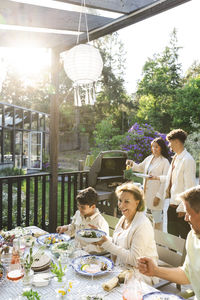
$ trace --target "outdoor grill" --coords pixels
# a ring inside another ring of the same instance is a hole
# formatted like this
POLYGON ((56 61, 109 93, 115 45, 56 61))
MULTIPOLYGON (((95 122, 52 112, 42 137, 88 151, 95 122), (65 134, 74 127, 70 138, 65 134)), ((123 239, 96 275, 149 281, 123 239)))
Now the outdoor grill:
POLYGON ((124 182, 123 173, 126 167, 127 152, 118 150, 112 150, 110 151, 104 151, 100 153, 94 162, 90 169, 89 174, 88 181, 90 186, 94 187, 98 194, 99 198, 98 207, 100 211, 112 215, 117 215, 117 200, 114 192, 117 186, 124 182))

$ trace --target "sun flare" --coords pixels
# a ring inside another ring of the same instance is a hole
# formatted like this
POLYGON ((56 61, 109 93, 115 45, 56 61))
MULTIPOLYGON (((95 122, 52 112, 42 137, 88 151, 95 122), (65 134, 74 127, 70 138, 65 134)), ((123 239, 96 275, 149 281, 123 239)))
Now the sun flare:
POLYGON ((50 51, 49 49, 37 48, 3 48, 0 50, 1 54, 1 57, 3 57, 8 65, 21 77, 26 79, 27 82, 31 82, 34 77, 37 81, 37 76, 39 75, 46 70, 50 66, 51 60, 51 56, 50 51))

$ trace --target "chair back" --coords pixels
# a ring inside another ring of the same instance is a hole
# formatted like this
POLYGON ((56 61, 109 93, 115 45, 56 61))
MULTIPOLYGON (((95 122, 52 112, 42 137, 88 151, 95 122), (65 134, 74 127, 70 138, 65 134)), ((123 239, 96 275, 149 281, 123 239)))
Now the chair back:
POLYGON ((102 213, 102 215, 105 219, 107 222, 109 226, 109 234, 111 238, 113 235, 113 233, 117 224, 119 220, 119 218, 106 214, 102 213))
POLYGON ((156 242, 159 259, 161 261, 174 267, 177 267, 182 265, 185 259, 186 252, 185 247, 185 239, 181 238, 165 232, 158 230, 154 229, 155 239, 156 242))

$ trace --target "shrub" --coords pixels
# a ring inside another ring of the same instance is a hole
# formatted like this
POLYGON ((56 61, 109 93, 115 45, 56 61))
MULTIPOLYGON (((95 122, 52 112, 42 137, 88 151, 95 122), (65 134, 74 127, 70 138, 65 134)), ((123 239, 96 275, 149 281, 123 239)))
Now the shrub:
POLYGON ((136 122, 129 130, 126 136, 124 145, 122 146, 122 150, 128 151, 128 156, 136 162, 138 163, 144 160, 147 156, 151 154, 151 144, 152 140, 158 137, 162 137, 166 142, 167 145, 166 136, 167 135, 158 132, 154 130, 154 128, 150 125, 146 124, 140 125, 136 122))

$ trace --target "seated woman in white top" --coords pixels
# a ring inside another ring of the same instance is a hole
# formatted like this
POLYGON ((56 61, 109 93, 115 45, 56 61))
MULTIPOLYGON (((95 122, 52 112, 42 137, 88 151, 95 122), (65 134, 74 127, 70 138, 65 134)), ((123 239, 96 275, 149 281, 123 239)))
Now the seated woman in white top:
MULTIPOLYGON (((167 175, 169 169, 170 163, 170 158, 167 147, 164 141, 160 136, 151 142, 151 148, 152 154, 146 158, 140 163, 138 164, 131 160, 126 160, 126 164, 131 166, 133 170, 144 173, 153 177, 163 175, 167 175)), ((144 195, 146 203, 147 208, 153 216, 155 223, 155 228, 161 230, 162 230, 163 215, 164 197, 164 190, 165 184, 159 180, 148 180, 152 178, 145 178, 143 183, 144 187, 144 195)))
MULTIPOLYGON (((154 260, 156 264, 158 258, 154 236, 154 232, 151 223, 144 213, 145 206, 144 201, 143 195, 143 191, 136 186, 130 182, 117 187, 116 192, 118 199, 118 206, 121 211, 123 215, 116 226, 113 236, 112 240, 103 235, 102 239, 96 244, 103 246, 102 247, 106 250, 110 252, 115 263, 120 265, 126 268, 137 268, 137 259, 141 257, 146 255, 154 260)), ((155 278, 149 278, 143 274, 143 279, 146 283, 150 284, 154 284, 159 281, 155 278)))

